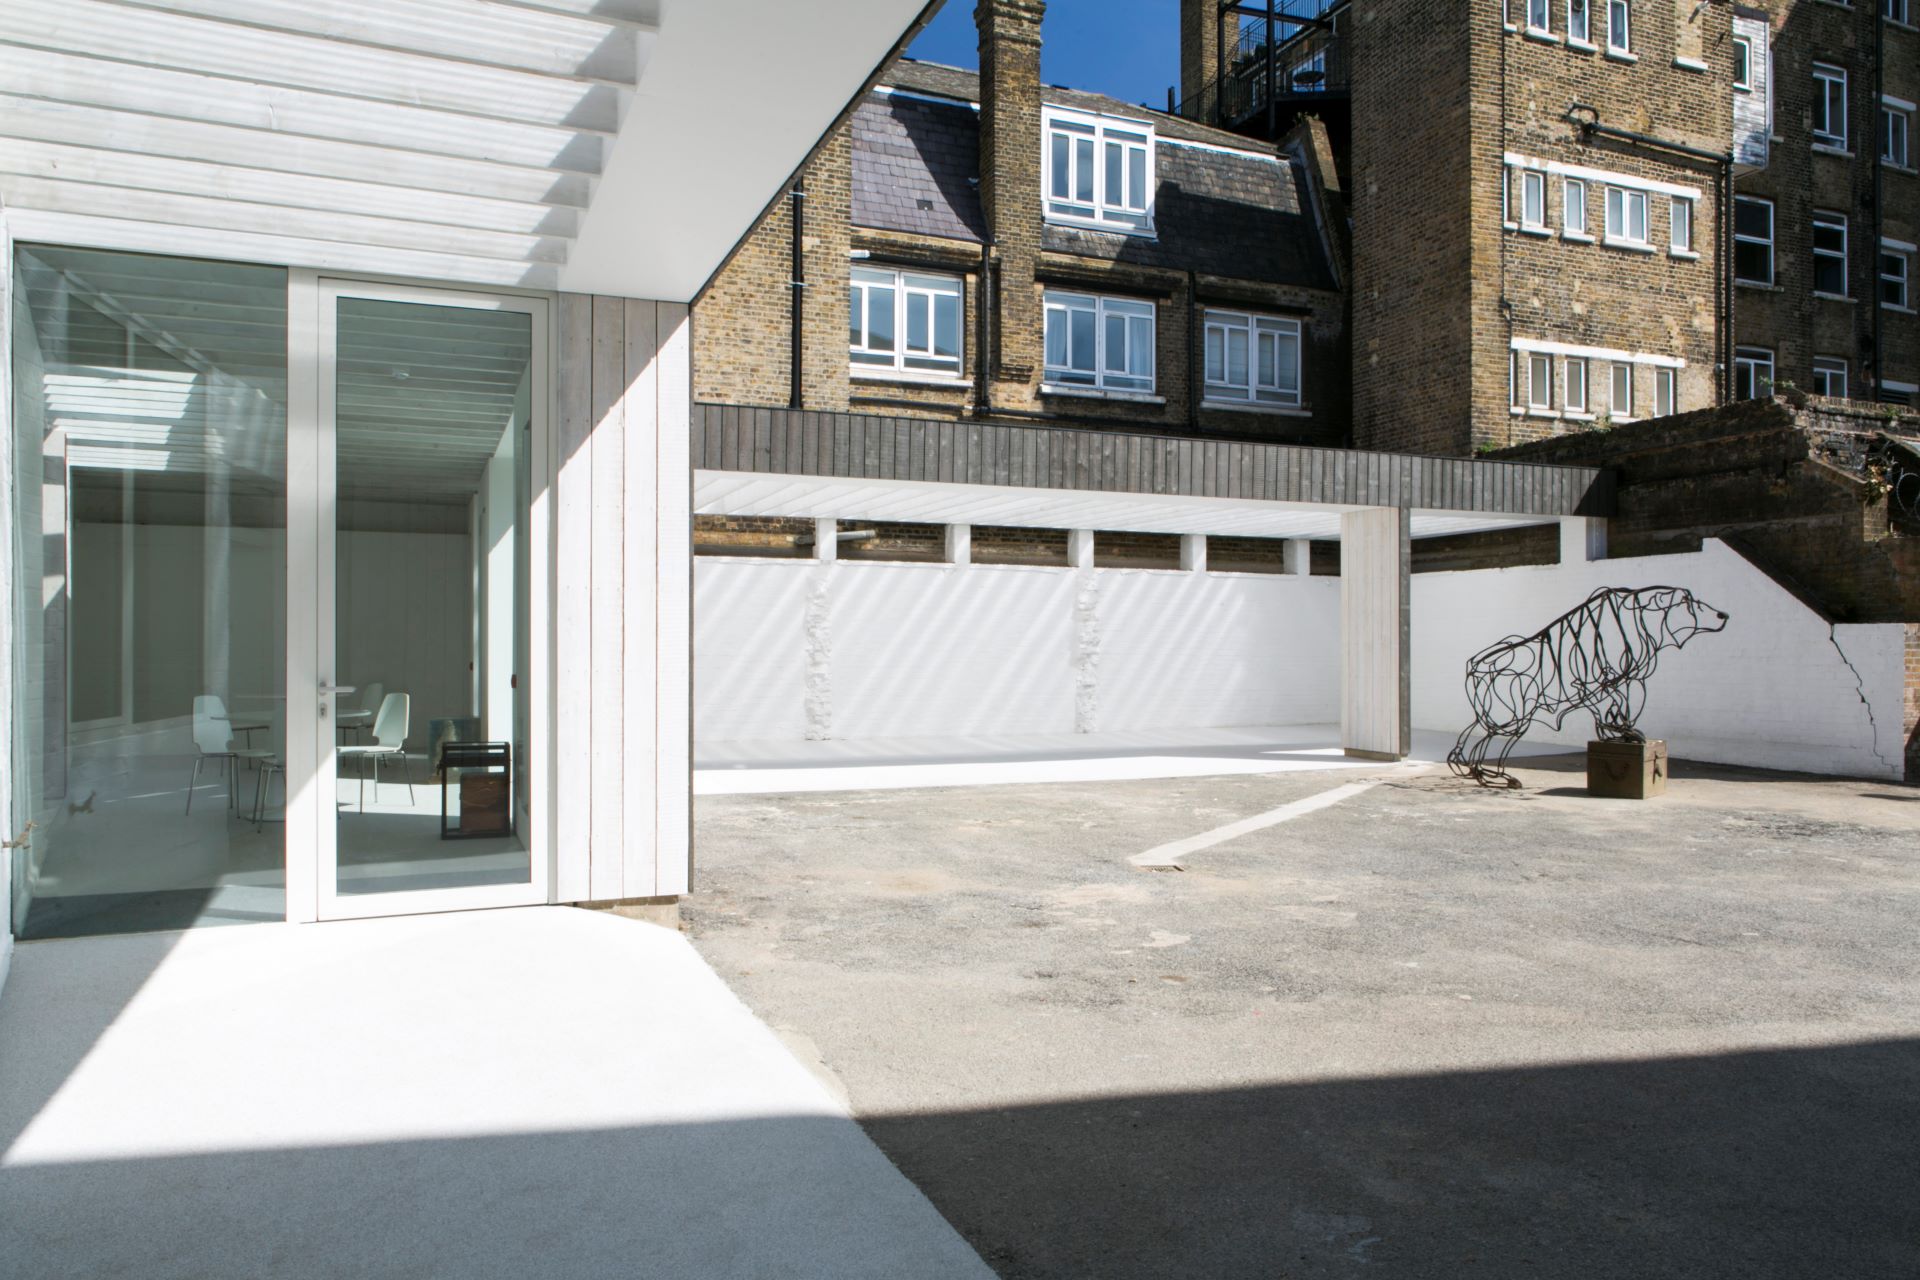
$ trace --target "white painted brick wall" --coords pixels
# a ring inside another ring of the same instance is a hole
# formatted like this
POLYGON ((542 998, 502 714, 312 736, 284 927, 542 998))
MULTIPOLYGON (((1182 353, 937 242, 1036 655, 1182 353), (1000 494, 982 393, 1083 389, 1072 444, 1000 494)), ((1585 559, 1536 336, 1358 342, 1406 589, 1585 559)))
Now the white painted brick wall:
MULTIPOLYGON (((1698 637, 1681 650, 1662 653, 1640 725, 1651 737, 1666 738, 1675 757, 1770 768, 1895 779, 1901 778, 1904 629, 1894 624, 1829 627, 1823 620, 1721 542, 1710 541, 1701 553, 1415 576, 1413 580, 1413 703, 1416 728, 1456 733, 1470 718, 1462 678, 1470 655, 1510 634, 1531 634, 1599 587, 1681 586, 1731 616, 1725 632, 1698 637)), ((1526 740, 1581 745, 1591 737, 1591 718, 1571 715, 1563 730, 1540 724, 1526 740)))

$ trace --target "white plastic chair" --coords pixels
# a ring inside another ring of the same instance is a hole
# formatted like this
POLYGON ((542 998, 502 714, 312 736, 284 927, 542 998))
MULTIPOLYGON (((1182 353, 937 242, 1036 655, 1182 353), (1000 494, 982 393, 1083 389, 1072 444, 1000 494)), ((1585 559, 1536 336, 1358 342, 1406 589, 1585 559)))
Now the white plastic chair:
POLYGON ((234 729, 222 699, 216 695, 199 695, 194 698, 192 735, 197 752, 187 793, 186 812, 189 816, 200 772, 207 761, 214 760, 226 774, 229 788, 229 809, 236 807, 234 773, 239 760, 259 761, 272 758, 273 752, 263 749, 235 749, 232 744, 234 729))
MULTIPOLYGON (((374 720, 373 731, 374 742, 369 744, 352 744, 337 748, 341 757, 370 757, 373 762, 377 800, 381 761, 398 756, 409 788, 409 804, 414 797, 410 766, 404 750, 404 744, 409 731, 410 713, 410 697, 404 693, 392 693, 384 696, 374 720)), ((365 771, 360 775, 359 808, 364 814, 365 771)))

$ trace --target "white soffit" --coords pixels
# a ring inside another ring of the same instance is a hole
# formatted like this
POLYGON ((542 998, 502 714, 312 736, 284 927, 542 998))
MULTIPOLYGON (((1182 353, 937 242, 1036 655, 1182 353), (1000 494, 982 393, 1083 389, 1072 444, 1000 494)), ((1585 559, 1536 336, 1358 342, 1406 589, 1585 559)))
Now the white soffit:
POLYGON ((781 0, 535 0, 7 0, 0 4, 0 197, 14 238, 486 285, 572 289, 678 300, 690 298, 918 12, 923 0, 840 0, 828 7, 781 0))
MULTIPOLYGON (((1364 508, 1239 499, 835 478, 703 470, 695 472, 694 510, 711 515, 858 519, 937 524, 963 524, 1279 538, 1339 539, 1341 513, 1364 508)), ((1411 524, 1415 539, 1557 523, 1556 518, 1415 510, 1411 524)))

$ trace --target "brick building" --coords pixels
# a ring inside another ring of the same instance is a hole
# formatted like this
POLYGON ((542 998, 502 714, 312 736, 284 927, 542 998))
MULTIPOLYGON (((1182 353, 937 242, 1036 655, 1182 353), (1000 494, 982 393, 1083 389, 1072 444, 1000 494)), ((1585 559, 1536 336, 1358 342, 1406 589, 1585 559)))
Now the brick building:
POLYGON ((981 74, 902 59, 841 122, 786 194, 774 203, 695 304, 694 391, 699 402, 1010 422, 1042 422, 1343 445, 1351 415, 1341 245, 1346 220, 1325 131, 1306 122, 1270 146, 1169 114, 1039 83, 1041 0, 983 0, 978 6, 981 74))
POLYGON ((1458 453, 1703 407, 1762 391, 1775 379, 1834 395, 1910 402, 1920 365, 1912 288, 1917 180, 1910 137, 1920 58, 1909 0, 1765 0, 1760 8, 1685 0, 1485 0, 1466 7, 1420 0, 1286 7, 1271 34, 1258 5, 1183 0, 1182 112, 1265 137, 1311 113, 1328 121, 1353 214, 1354 439, 1360 446, 1458 453))

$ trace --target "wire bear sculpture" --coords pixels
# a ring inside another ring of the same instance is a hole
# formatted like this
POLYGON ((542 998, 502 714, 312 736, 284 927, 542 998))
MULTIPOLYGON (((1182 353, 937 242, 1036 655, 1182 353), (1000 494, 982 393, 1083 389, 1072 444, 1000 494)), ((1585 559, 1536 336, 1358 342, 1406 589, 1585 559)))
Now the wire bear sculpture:
POLYGON ((1678 587, 1658 586, 1639 589, 1602 588, 1534 635, 1509 637, 1475 654, 1466 665, 1466 690, 1475 719, 1460 735, 1447 759, 1454 774, 1488 787, 1521 785, 1505 768, 1510 753, 1536 721, 1549 718, 1556 729, 1577 710, 1590 712, 1600 741, 1645 742, 1636 724, 1645 704, 1647 680, 1655 673, 1661 651, 1680 648, 1696 635, 1723 631, 1729 616, 1678 587))

